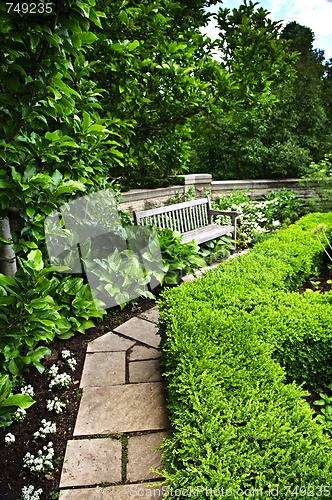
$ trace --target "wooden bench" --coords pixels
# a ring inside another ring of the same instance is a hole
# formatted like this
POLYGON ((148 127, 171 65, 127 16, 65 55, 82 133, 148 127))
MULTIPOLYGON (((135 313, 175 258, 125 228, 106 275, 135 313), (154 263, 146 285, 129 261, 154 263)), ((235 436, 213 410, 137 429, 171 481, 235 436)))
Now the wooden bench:
POLYGON ((224 235, 231 234, 234 240, 236 239, 236 220, 239 214, 234 211, 229 211, 213 210, 211 207, 210 197, 204 198, 143 211, 134 211, 134 220, 136 225, 147 226, 156 226, 160 228, 168 228, 175 231, 179 231, 183 235, 182 242, 185 243, 194 240, 199 244, 209 241, 224 235), (223 215, 230 216, 232 225, 224 226, 213 223, 212 216, 217 216, 223 215))

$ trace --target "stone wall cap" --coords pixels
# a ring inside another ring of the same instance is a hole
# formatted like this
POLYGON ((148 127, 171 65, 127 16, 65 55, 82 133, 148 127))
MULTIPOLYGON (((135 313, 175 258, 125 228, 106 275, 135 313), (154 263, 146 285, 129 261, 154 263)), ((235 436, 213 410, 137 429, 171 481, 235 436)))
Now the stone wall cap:
POLYGON ((177 191, 184 192, 184 186, 180 185, 175 186, 171 186, 162 188, 150 189, 135 189, 122 193, 121 194, 122 198, 120 203, 127 203, 132 201, 136 201, 144 199, 144 200, 148 199, 157 198, 165 196, 170 196, 174 195, 177 191))
POLYGON ((202 180, 206 181, 211 182, 212 178, 212 175, 210 174, 185 174, 187 175, 183 175, 183 177, 185 181, 186 184, 193 181, 202 181, 202 180))

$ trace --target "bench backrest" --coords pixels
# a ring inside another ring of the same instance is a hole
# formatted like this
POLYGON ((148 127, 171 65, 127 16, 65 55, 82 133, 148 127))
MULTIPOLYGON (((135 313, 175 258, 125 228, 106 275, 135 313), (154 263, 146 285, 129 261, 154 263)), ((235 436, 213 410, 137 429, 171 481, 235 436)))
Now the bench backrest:
POLYGON ((211 223, 210 205, 210 201, 208 197, 205 198, 191 201, 143 211, 138 211, 134 212, 134 216, 135 224, 140 225, 154 225, 161 228, 168 228, 183 233, 206 226, 211 223))

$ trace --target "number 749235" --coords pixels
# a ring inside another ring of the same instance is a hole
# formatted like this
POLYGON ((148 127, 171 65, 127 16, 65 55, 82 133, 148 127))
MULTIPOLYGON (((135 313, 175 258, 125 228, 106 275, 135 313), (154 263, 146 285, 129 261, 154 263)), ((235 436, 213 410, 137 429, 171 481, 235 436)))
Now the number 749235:
POLYGON ((50 15, 53 11, 52 3, 6 3, 7 9, 7 13, 11 12, 16 12, 20 14, 43 14, 45 13, 50 15))

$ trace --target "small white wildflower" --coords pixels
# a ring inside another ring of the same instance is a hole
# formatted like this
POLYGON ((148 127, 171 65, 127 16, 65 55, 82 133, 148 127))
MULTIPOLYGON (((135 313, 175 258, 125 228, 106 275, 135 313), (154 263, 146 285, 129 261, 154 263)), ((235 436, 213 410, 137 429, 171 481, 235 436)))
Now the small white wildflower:
POLYGON ((76 367, 77 363, 76 359, 74 358, 68 358, 67 361, 67 363, 72 371, 74 371, 76 367))
POLYGON ((57 414, 59 414, 63 412, 63 411, 66 407, 66 403, 62 402, 58 397, 56 397, 52 400, 47 400, 47 410, 50 411, 54 410, 57 414))
POLYGON ((59 368, 57 365, 53 364, 49 369, 49 372, 52 377, 54 377, 58 374, 59 368))
POLYGON ((56 424, 50 421, 46 421, 46 419, 43 419, 41 423, 42 424, 39 429, 38 431, 37 431, 33 434, 35 438, 42 437, 40 438, 45 438, 47 434, 48 434, 56 433, 56 424))
POLYGON ((35 394, 34 389, 30 384, 21 388, 21 393, 24 395, 33 397, 35 394))
POLYGON ((273 220, 272 222, 272 226, 274 227, 278 227, 280 224, 281 223, 277 220, 273 220))
POLYGON ((41 495, 43 491, 40 487, 38 490, 35 490, 33 485, 29 485, 28 487, 26 486, 23 487, 21 491, 21 496, 22 500, 38 500, 40 499, 40 495, 41 495))
POLYGON ((42 450, 39 450, 36 457, 27 451, 26 455, 23 458, 23 467, 28 469, 32 472, 36 472, 37 474, 41 472, 45 472, 51 469, 53 469, 53 465, 52 461, 54 454, 53 443, 49 441, 48 445, 43 447, 42 450))
POLYGON ((65 359, 69 358, 72 354, 69 350, 63 350, 61 353, 62 358, 65 359))
POLYGON ((26 410, 22 408, 18 408, 15 413, 14 412, 13 419, 16 421, 23 421, 25 419, 26 415, 26 410))
POLYGON ((58 388, 69 387, 70 383, 71 385, 72 380, 70 375, 66 373, 62 373, 57 375, 51 380, 49 384, 49 388, 52 389, 53 387, 58 388))
POLYGON ((15 442, 15 436, 11 433, 7 433, 5 436, 4 440, 6 444, 6 446, 8 446, 13 443, 15 442))

